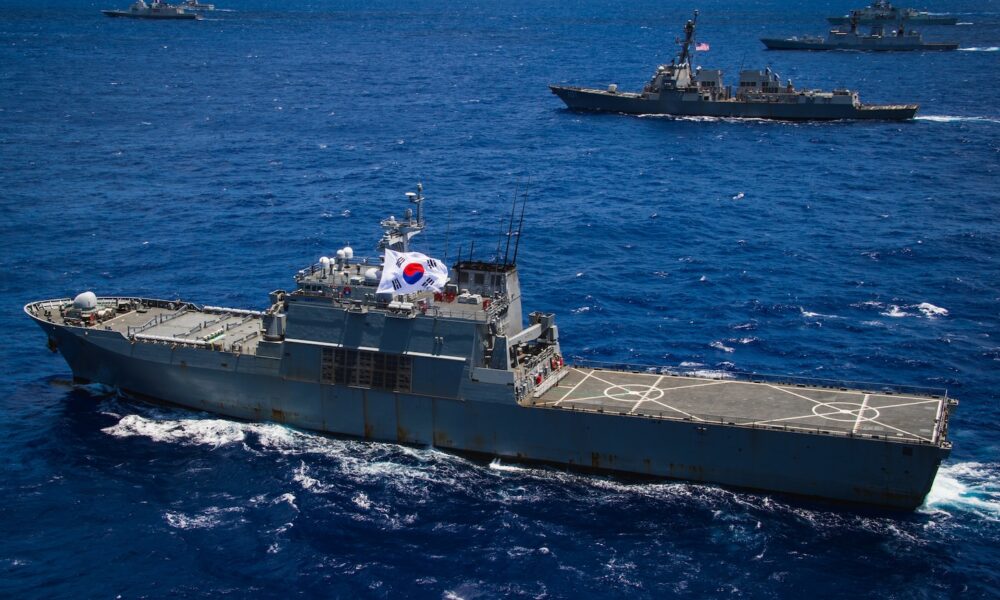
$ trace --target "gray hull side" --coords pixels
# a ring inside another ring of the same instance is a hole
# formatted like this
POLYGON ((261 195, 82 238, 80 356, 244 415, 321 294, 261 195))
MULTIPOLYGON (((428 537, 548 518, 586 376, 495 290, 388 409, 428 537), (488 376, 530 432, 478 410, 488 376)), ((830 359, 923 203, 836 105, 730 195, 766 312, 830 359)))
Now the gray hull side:
POLYGON ((135 14, 128 11, 103 10, 102 13, 109 17, 122 18, 146 19, 159 20, 197 20, 198 16, 194 14, 135 14))
POLYGON ((761 38, 762 43, 770 50, 801 50, 820 51, 843 50, 868 51, 943 51, 954 50, 958 49, 958 44, 944 43, 907 43, 885 44, 870 43, 852 44, 831 44, 824 42, 808 42, 797 40, 766 38, 761 38))
POLYGON ((859 109, 849 105, 818 104, 752 103, 708 101, 684 101, 675 96, 662 95, 657 99, 647 99, 634 95, 614 94, 570 87, 550 86, 553 92, 563 100, 569 108, 574 110, 636 114, 657 114, 679 116, 702 116, 728 118, 753 118, 783 120, 906 120, 914 118, 917 109, 913 107, 867 108, 859 109))
MULTIPOLYGON (((956 17, 926 15, 920 16, 908 17, 905 22, 910 25, 914 24, 925 25, 954 25, 958 22, 956 17)), ((900 21, 896 18, 869 18, 860 18, 857 24, 864 25, 879 25, 894 24, 900 21)), ((839 25, 850 25, 850 17, 846 16, 840 17, 828 17, 827 20, 830 24, 839 25)))
POLYGON ((113 332, 61 328, 39 321, 67 360, 76 377, 184 406, 247 420, 280 422, 301 428, 368 439, 438 447, 446 449, 601 470, 642 474, 911 510, 921 504, 947 451, 932 445, 906 445, 882 441, 542 408, 528 408, 514 404, 509 386, 464 381, 459 398, 441 398, 320 384, 281 377, 279 360, 156 344, 131 343, 113 332))

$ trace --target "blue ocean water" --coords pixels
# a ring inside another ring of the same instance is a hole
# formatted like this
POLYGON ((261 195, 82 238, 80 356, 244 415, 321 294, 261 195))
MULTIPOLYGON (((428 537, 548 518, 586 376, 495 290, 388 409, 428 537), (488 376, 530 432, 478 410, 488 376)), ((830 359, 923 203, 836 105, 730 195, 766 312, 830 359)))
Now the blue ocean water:
POLYGON ((1000 533, 1000 255, 1000 102, 1000 4, 965 0, 920 6, 959 13, 961 26, 925 30, 926 38, 960 40, 958 52, 878 55, 764 52, 759 35, 823 33, 825 14, 844 14, 860 1, 701 1, 700 38, 712 46, 699 63, 728 71, 767 65, 801 87, 858 89, 866 102, 920 102, 916 122, 799 124, 572 114, 545 87, 550 81, 638 88, 670 54, 693 5, 647 0, 464 2, 225 0, 202 22, 166 23, 106 19, 98 11, 115 3, 9 0, 0 5, 0 287, 3 298, 0 393, 0 597, 322 596, 417 597, 996 597, 1000 533), (737 370, 944 387, 961 400, 949 431, 955 445, 925 505, 911 515, 854 510, 678 482, 639 483, 510 464, 480 464, 437 451, 322 437, 271 424, 240 423, 69 385, 70 370, 20 310, 30 300, 73 295, 81 290, 187 299, 205 304, 263 308, 268 290, 290 287, 293 272, 348 242, 363 253, 378 241, 377 219, 406 208, 402 193, 424 182, 430 226, 419 247, 438 256, 473 238, 485 259, 517 184, 530 198, 519 259, 526 309, 557 311, 565 351, 572 356, 710 371, 737 370))

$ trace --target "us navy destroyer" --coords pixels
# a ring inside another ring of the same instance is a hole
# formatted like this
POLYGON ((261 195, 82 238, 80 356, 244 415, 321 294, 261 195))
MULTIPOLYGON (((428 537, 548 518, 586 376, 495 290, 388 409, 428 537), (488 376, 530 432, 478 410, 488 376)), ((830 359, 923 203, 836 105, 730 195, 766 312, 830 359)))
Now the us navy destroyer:
POLYGON ((267 420, 334 434, 588 469, 687 480, 904 509, 922 504, 943 458, 949 455, 948 420, 955 403, 946 393, 880 386, 860 387, 757 376, 713 379, 674 373, 664 369, 632 370, 565 362, 554 314, 531 312, 523 322, 517 258, 520 235, 491 261, 460 257, 450 266, 410 250, 411 239, 425 228, 422 193, 419 186, 404 217, 383 219, 378 258, 360 258, 347 246, 295 273, 294 291, 274 290, 264 311, 205 306, 186 301, 81 293, 75 297, 32 302, 23 309, 46 333, 51 350, 61 352, 78 382, 96 382, 135 395, 246 420, 267 420))
POLYGON ((737 90, 724 85, 721 70, 692 68, 691 55, 698 12, 694 11, 694 19, 687 21, 679 55, 668 65, 659 66, 651 79, 640 93, 620 92, 616 84, 600 89, 558 85, 549 85, 551 91, 564 101, 570 109, 635 114, 753 118, 785 120, 838 120, 845 119, 906 120, 914 117, 918 109, 917 104, 875 105, 861 103, 857 92, 842 88, 831 92, 795 89, 790 80, 783 86, 779 76, 768 68, 764 70, 741 70, 737 90))

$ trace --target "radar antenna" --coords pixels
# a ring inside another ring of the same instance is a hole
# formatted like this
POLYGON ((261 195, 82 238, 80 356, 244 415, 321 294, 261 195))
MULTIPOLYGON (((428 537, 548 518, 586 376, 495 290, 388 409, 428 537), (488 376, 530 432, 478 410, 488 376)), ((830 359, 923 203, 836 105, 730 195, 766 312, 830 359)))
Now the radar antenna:
POLYGON ((685 38, 681 45, 682 46, 680 54, 678 56, 678 65, 690 64, 690 47, 694 42, 694 38, 696 23, 699 14, 699 10, 695 10, 692 20, 687 21, 684 29, 685 33, 685 38))

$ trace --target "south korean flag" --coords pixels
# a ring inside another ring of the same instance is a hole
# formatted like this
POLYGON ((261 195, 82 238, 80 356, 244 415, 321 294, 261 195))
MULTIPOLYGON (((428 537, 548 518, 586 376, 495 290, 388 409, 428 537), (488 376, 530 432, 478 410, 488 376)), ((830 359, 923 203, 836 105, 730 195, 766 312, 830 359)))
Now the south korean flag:
POLYGON ((423 291, 441 291, 449 278, 449 269, 439 261, 417 252, 400 253, 386 248, 378 293, 390 293, 399 295, 423 291))

